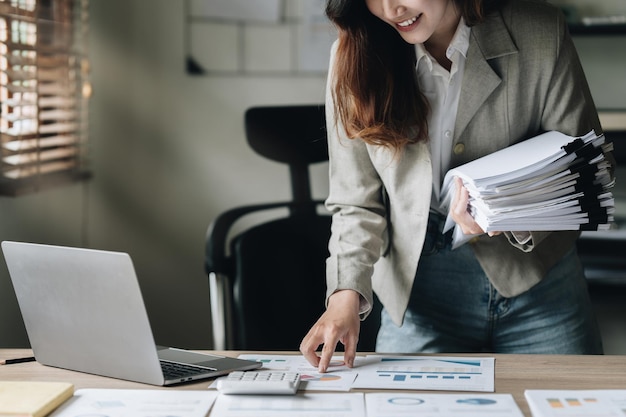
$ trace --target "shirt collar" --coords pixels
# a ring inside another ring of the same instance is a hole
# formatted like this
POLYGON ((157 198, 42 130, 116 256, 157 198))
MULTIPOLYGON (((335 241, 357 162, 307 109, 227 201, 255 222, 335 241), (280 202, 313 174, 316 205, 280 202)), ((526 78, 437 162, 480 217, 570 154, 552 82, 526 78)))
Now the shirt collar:
MULTIPOLYGON (((469 40, 471 29, 464 21, 462 16, 446 53, 448 59, 452 60, 453 55, 457 51, 466 58, 467 51, 469 47, 469 40)), ((432 70, 432 58, 422 43, 415 44, 416 56, 416 66, 419 65, 420 61, 426 57, 428 57, 427 62, 430 70, 432 70)))

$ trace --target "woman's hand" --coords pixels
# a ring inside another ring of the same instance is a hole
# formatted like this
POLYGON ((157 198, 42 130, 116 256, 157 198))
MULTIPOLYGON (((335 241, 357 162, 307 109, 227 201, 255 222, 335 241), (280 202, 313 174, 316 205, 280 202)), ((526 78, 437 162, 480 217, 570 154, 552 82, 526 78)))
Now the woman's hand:
MULTIPOLYGON (((482 234, 486 232, 475 222, 468 210, 469 200, 469 192, 464 186, 462 181, 459 177, 455 177, 456 191, 450 207, 450 214, 452 218, 461 228, 464 234, 482 234)), ((498 235, 502 232, 489 232, 488 235, 492 236, 498 235)))
POLYGON ((319 372, 326 372, 331 360, 338 342, 342 343, 345 349, 344 356, 345 364, 349 367, 353 367, 360 328, 359 310, 360 300, 360 294, 352 290, 340 290, 332 295, 329 300, 327 309, 313 326, 301 342, 300 350, 309 363, 318 368, 319 372), (321 357, 316 354, 319 345, 323 345, 321 357))

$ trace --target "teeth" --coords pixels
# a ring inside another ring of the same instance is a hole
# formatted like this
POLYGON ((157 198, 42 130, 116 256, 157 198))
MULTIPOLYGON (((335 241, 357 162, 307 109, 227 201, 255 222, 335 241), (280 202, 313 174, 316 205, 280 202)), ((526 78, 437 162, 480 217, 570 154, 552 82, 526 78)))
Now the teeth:
POLYGON ((405 21, 398 23, 399 26, 404 27, 408 26, 415 22, 417 19, 417 17, 413 17, 405 21))

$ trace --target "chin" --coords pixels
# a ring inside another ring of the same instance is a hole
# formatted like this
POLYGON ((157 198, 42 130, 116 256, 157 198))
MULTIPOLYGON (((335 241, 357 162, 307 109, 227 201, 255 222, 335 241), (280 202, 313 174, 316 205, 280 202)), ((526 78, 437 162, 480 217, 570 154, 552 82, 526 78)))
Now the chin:
POLYGON ((413 34, 413 35, 405 33, 404 32, 401 36, 405 42, 415 45, 416 44, 423 43, 427 40, 424 37, 413 34))

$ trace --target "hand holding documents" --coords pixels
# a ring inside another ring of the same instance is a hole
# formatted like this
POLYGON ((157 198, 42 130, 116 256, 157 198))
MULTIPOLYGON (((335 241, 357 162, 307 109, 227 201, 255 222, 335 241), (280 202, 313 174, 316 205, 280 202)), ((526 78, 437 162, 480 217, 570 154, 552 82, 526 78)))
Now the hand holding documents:
MULTIPOLYGON (((469 193, 470 199, 468 211, 485 232, 510 231, 603 230, 607 230, 613 220, 614 200, 610 190, 615 183, 610 174, 610 165, 604 154, 612 150, 611 144, 605 143, 604 135, 597 135, 592 131, 578 139, 555 131, 550 131, 511 146, 448 171, 443 181, 441 208, 448 210, 455 191, 454 177, 460 177, 469 193)), ((453 247, 460 246, 472 237, 464 234, 448 215, 444 232, 454 227, 453 247)))

